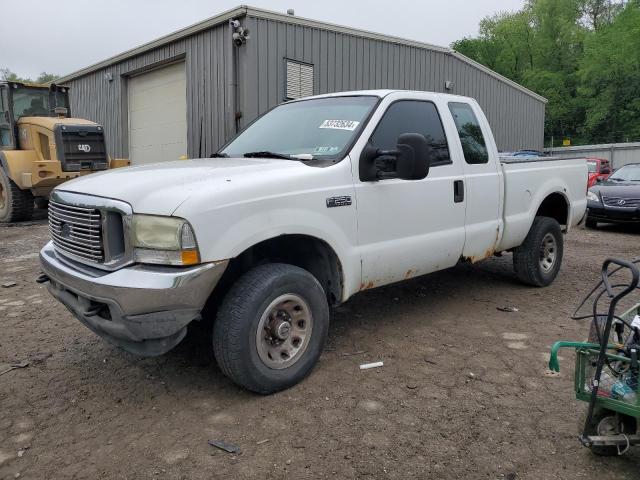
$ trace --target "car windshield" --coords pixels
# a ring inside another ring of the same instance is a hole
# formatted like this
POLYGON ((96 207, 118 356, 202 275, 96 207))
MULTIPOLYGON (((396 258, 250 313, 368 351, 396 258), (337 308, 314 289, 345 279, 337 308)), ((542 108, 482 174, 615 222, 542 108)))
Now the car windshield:
POLYGON ((64 107, 68 109, 68 98, 66 94, 57 91, 51 96, 48 88, 19 87, 14 89, 12 93, 13 103, 13 116, 17 119, 23 116, 51 116, 56 107, 64 107), (50 105, 50 98, 54 101, 55 105, 50 105))
POLYGON ((627 181, 640 182, 640 165, 629 165, 622 167, 609 177, 610 180, 619 181, 627 181))
POLYGON ((371 96, 345 96, 339 97, 323 98, 286 103, 275 108, 259 118, 223 149, 218 155, 237 157, 256 152, 278 154, 302 159, 337 158, 345 153, 351 142, 361 128, 379 98, 371 96))
POLYGON ((597 171, 597 162, 593 161, 589 161, 587 162, 588 172, 591 173, 596 173, 597 171))

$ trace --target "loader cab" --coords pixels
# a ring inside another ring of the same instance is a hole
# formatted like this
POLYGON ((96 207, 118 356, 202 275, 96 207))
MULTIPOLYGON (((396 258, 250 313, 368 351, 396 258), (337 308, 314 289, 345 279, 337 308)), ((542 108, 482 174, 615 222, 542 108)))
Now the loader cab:
POLYGON ((68 88, 52 84, 48 87, 32 85, 19 82, 0 82, 0 150, 12 150, 18 148, 17 125, 22 117, 47 117, 70 116, 70 110, 68 92, 68 88))

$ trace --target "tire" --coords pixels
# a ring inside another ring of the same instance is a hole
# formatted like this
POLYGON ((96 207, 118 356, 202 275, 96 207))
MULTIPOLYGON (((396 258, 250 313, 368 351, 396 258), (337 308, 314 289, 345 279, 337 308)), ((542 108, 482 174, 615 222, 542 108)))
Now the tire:
POLYGON ((540 216, 535 218, 530 230, 522 245, 514 250, 513 261, 516 274, 519 280, 526 284, 538 287, 548 286, 554 281, 560 269, 563 255, 563 237, 559 223, 553 218, 540 216))
POLYGON ((329 308, 325 293, 319 282, 308 272, 298 267, 286 264, 271 263, 256 267, 245 274, 232 286, 222 302, 213 327, 213 348, 218 365, 224 374, 237 384, 251 391, 262 394, 268 394, 283 390, 300 382, 311 372, 321 354, 328 331, 329 321, 329 308), (287 340, 282 339, 288 330, 287 340), (283 352, 288 349, 287 355, 283 352))
POLYGON ((7 175, 3 168, 0 167, 0 223, 10 223, 20 221, 31 220, 34 208, 34 198, 29 190, 21 190, 7 175))
POLYGON ((592 229, 596 229, 598 226, 598 222, 595 220, 587 217, 585 224, 586 228, 592 229))
MULTIPOLYGON (((634 435, 637 431, 637 421, 635 418, 620 414, 600 407, 596 407, 591 420, 585 431, 586 436, 590 436, 623 433, 627 435, 634 435), (622 431, 603 431, 602 422, 609 421, 617 426, 616 429, 622 431), (613 421, 610 417, 617 417, 613 421)), ((591 446, 590 449, 593 454, 600 456, 618 456, 619 454, 617 446, 591 446)), ((582 431, 585 425, 588 409, 585 408, 579 422, 579 427, 582 431)))

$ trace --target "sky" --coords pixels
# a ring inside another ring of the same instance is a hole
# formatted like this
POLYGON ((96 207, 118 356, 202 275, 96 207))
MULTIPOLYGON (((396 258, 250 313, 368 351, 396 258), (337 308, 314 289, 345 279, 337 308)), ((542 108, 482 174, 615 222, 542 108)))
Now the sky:
MULTIPOLYGON (((8 68, 22 77, 36 78, 42 71, 62 75, 67 74, 240 5, 243 0, 123 0, 1 0, 4 45, 0 52, 0 68, 8 68)), ((462 37, 477 35, 479 22, 483 17, 502 11, 515 11, 522 7, 524 0, 319 0, 250 0, 251 6, 282 12, 292 7, 298 16, 444 46, 462 37)))

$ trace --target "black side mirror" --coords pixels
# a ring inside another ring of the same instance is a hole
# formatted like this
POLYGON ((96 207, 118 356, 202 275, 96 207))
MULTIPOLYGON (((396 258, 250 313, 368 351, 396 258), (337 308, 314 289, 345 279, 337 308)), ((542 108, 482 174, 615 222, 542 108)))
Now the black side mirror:
POLYGON ((607 175, 611 173, 610 169, 608 168, 603 168, 601 171, 601 173, 607 175))
POLYGON ((397 145, 395 150, 381 150, 368 145, 363 150, 360 158, 359 171, 361 181, 377 181, 382 179, 397 178, 408 180, 417 180, 425 178, 428 174, 434 152, 423 135, 416 133, 406 133, 399 136, 397 145), (383 171, 375 161, 383 157, 390 159, 395 158, 395 168, 391 171, 383 171))

